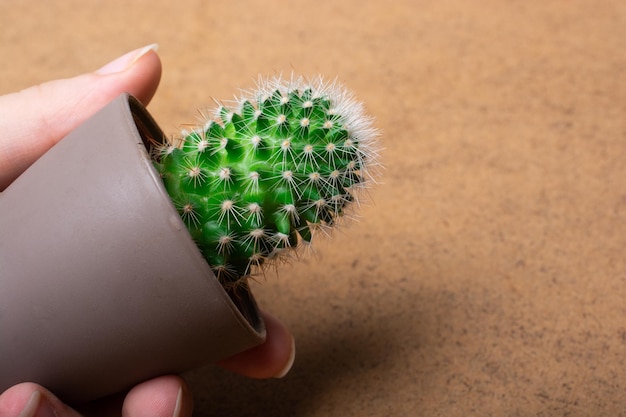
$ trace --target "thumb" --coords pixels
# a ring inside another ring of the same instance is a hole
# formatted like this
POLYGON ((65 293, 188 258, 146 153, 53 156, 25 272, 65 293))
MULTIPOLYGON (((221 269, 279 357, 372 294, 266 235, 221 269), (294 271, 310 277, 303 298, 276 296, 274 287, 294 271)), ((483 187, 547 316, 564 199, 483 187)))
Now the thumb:
POLYGON ((161 74, 161 64, 156 52, 156 45, 150 45, 130 52, 105 65, 97 71, 72 78, 53 81, 0 97, 0 191, 4 189, 30 165, 67 134, 123 92, 129 92, 146 105, 155 93, 161 74))

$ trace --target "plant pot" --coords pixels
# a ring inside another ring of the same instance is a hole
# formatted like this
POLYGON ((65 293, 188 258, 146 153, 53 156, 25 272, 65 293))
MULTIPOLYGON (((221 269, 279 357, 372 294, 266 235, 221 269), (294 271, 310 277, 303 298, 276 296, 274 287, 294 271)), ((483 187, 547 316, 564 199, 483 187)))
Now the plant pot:
POLYGON ((229 294, 220 285, 187 231, 150 160, 149 153, 152 144, 163 141, 164 135, 142 105, 130 95, 122 95, 58 143, 15 181, 0 197, 0 392, 17 383, 27 381, 42 384, 68 402, 90 401, 128 388, 139 382, 162 374, 182 372, 250 348, 264 342, 265 330, 253 297, 245 288, 229 294))

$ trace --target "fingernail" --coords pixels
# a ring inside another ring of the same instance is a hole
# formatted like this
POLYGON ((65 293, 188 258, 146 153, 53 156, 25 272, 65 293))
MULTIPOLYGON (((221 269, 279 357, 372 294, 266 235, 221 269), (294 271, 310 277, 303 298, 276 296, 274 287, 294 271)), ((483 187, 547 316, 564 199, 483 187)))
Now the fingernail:
POLYGON ((132 51, 108 63, 96 71, 97 74, 106 75, 122 72, 131 67, 144 56, 151 51, 157 51, 158 47, 158 44, 154 43, 132 51))
POLYGON ((186 410, 187 412, 190 404, 186 404, 186 400, 184 392, 184 387, 181 386, 179 389, 175 406, 174 411, 172 417, 181 417, 192 413, 185 413, 186 410))
POLYGON ((35 391, 31 396, 28 401, 26 405, 18 417, 57 417, 57 414, 48 401, 42 394, 40 391, 35 391))
POLYGON ((293 337, 291 339, 291 347, 290 356, 284 368, 276 375, 273 377, 279 379, 284 377, 288 374, 292 367, 294 363, 295 359, 296 348, 295 347, 295 341, 293 337))
POLYGON ((177 397, 174 410, 172 417, 180 417, 182 409, 182 401, 183 391, 181 386, 178 391, 177 397))

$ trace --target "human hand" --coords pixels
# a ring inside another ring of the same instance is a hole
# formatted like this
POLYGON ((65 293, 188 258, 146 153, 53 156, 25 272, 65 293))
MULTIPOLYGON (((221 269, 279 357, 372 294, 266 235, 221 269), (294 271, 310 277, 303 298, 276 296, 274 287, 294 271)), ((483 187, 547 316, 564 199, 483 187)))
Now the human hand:
MULTIPOLYGON (((153 45, 130 52, 96 71, 73 78, 53 81, 0 97, 0 192, 4 189, 28 167, 63 137, 123 92, 130 92, 146 106, 157 89, 161 73, 161 63, 153 45)), ((181 377, 169 375, 157 378, 138 385, 125 394, 81 408, 81 413, 64 404, 48 390, 34 383, 24 383, 13 386, 0 395, 0 417, 93 417, 191 416, 193 401, 189 390, 181 377)), ((292 336, 282 324, 270 315, 263 313, 268 337, 264 344, 219 362, 221 367, 252 378, 268 378, 285 376, 293 362, 295 351, 292 336)))

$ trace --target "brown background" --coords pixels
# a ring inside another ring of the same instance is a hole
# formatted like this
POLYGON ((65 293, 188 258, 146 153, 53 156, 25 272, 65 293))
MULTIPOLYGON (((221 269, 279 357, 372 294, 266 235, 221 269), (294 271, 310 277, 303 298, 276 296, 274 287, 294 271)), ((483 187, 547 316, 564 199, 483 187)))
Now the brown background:
POLYGON ((126 51, 158 41, 164 65, 163 81, 150 109, 165 131, 174 132, 181 123, 196 122, 196 109, 210 107, 213 98, 231 98, 237 87, 250 87, 258 74, 298 73, 337 76, 364 101, 383 133, 385 174, 382 183, 370 193, 372 202, 361 210, 362 220, 317 243, 317 254, 269 274, 254 290, 261 304, 288 324, 298 341, 298 355, 292 372, 283 380, 253 381, 208 366, 187 376, 196 394, 198 416, 611 416, 626 415, 626 3, 622 0, 527 0, 241 1, 83 1, 0 1, 0 94, 43 81, 91 70, 126 51))

